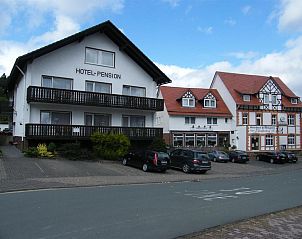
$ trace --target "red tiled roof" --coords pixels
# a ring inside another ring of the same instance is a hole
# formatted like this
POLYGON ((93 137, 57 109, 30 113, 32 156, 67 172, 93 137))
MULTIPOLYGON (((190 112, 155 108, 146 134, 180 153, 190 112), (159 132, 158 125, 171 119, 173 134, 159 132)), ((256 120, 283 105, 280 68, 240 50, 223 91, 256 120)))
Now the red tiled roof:
POLYGON ((228 117, 232 117, 232 115, 228 108, 222 99, 220 95, 216 89, 189 88, 175 87, 161 86, 160 89, 165 102, 166 107, 169 115, 200 115, 215 116, 228 117), (196 104, 194 108, 188 107, 182 107, 181 102, 177 99, 180 99, 189 90, 196 98, 196 104), (209 92, 216 98, 216 108, 203 108, 201 101, 209 92))
POLYGON ((256 95, 261 89, 269 79, 272 79, 278 86, 282 93, 282 103, 288 104, 290 105, 285 107, 301 107, 300 103, 296 104, 292 104, 287 98, 298 98, 282 81, 279 77, 275 77, 255 75, 251 75, 235 73, 221 72, 215 72, 220 78, 223 82, 231 94, 236 103, 242 105, 262 105, 257 98, 256 95), (247 102, 242 100, 242 94, 251 94, 251 101, 247 102))

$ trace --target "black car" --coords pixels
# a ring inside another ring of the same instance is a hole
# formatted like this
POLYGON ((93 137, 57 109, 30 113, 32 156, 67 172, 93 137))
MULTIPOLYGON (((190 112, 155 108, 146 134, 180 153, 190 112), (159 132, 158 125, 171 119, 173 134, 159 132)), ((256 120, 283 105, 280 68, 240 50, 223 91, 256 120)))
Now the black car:
POLYGON ((292 152, 288 151, 281 151, 281 153, 285 155, 288 163, 296 163, 298 160, 297 156, 292 152))
POLYGON ((135 167, 140 168, 145 172, 150 171, 156 171, 165 172, 169 167, 170 159, 168 154, 164 152, 161 152, 149 150, 144 150, 142 151, 134 151, 129 153, 123 157, 122 162, 123 165, 127 165, 135 167))
POLYGON ((211 169, 211 163, 206 153, 201 151, 185 149, 176 149, 170 153, 170 162, 171 162, 170 166, 171 168, 175 168, 182 169, 183 173, 196 172, 205 173, 209 170, 211 169))
POLYGON ((244 151, 238 150, 234 150, 236 151, 230 151, 229 154, 229 160, 234 163, 236 162, 241 163, 247 163, 245 162, 249 161, 249 157, 247 153, 244 151))
POLYGON ((226 164, 229 160, 229 158, 228 154, 222 151, 215 150, 213 151, 208 153, 208 155, 210 159, 211 160, 215 162, 226 162, 226 164))
POLYGON ((287 160, 285 155, 280 152, 261 152, 263 153, 258 153, 256 156, 256 160, 269 162, 273 164, 274 163, 286 163, 287 160))

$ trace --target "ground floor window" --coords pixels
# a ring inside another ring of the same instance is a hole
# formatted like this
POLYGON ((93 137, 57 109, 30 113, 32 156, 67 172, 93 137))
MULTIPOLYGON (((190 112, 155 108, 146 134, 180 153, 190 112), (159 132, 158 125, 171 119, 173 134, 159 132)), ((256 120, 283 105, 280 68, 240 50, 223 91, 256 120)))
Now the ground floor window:
POLYGON ((125 127, 145 127, 145 116, 129 115, 123 115, 122 120, 122 126, 125 127))
MULTIPOLYGON (((173 146, 176 147, 212 147, 217 146, 217 141, 218 137, 217 133, 174 133, 172 137, 173 139, 173 146)), ((222 135, 227 136, 227 140, 229 143, 229 135, 225 134, 222 135)))
POLYGON ((265 142, 266 142, 266 146, 273 146, 273 137, 274 139, 273 135, 266 135, 265 142))
POLYGON ((206 145, 206 134, 197 134, 196 137, 196 146, 199 147, 205 147, 206 145))
POLYGON ((227 133, 219 133, 218 136, 218 146, 223 147, 228 147, 230 143, 229 134, 227 133))
POLYGON ((288 137, 288 145, 295 145, 295 135, 293 134, 289 134, 288 137))
POLYGON ((185 134, 185 146, 188 147, 194 147, 194 141, 195 135, 193 134, 185 134))
POLYGON ((70 125, 71 123, 71 112, 67 112, 49 111, 41 111, 40 114, 40 120, 41 124, 49 124, 66 125, 70 125))
POLYGON ((173 146, 176 147, 183 147, 183 134, 173 134, 173 146))
POLYGON ((211 146, 213 147, 217 145, 217 134, 208 134, 207 137, 207 146, 211 146))

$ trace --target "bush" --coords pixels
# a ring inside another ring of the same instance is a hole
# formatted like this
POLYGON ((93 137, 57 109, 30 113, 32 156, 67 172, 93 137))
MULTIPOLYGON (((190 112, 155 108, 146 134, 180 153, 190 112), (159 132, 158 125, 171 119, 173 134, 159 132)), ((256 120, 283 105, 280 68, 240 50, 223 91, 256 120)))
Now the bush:
POLYGON ((54 157, 53 153, 49 152, 47 149, 47 148, 46 144, 38 144, 37 148, 38 156, 42 157, 46 157, 49 158, 54 157))
POLYGON ((88 149, 82 148, 81 149, 81 145, 78 143, 69 143, 62 145, 58 150, 58 152, 61 156, 70 160, 90 160, 93 158, 94 158, 92 154, 88 149))
POLYGON ((38 151, 36 147, 29 147, 28 149, 24 151, 24 156, 29 157, 38 157, 38 151))
POLYGON ((52 142, 48 144, 47 149, 49 151, 53 153, 55 153, 56 147, 55 143, 52 142))
POLYGON ((154 138, 150 146, 148 147, 151 149, 157 151, 161 151, 166 152, 167 150, 167 148, 164 140, 162 139, 164 138, 157 137, 155 138, 154 138))
POLYGON ((126 136, 122 134, 104 134, 97 132, 91 136, 91 139, 94 145, 94 150, 96 154, 100 157, 104 159, 111 160, 116 160, 121 157, 127 153, 130 146, 130 141, 127 136, 126 136))

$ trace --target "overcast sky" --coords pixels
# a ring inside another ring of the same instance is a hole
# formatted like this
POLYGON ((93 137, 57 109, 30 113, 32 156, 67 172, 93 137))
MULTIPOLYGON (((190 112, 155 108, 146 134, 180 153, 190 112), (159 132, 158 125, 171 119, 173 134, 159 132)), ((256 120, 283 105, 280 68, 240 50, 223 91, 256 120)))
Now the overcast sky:
POLYGON ((180 86, 209 87, 215 71, 225 71, 277 76, 287 83, 296 94, 302 97, 302 0, 143 0, 6 0, 0 0, 0 74, 5 73, 9 75, 14 62, 17 57, 33 50, 107 20, 111 20, 120 29, 152 60, 173 80, 172 85, 180 86))

